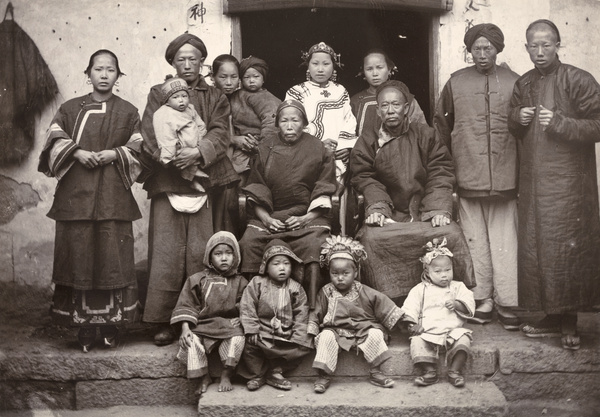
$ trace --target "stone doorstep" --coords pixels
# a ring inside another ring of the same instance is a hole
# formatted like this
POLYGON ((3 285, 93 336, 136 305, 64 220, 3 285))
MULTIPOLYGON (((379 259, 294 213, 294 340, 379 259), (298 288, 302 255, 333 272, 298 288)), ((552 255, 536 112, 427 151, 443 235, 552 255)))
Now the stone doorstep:
POLYGON ((244 389, 238 389, 226 394, 218 393, 215 385, 210 386, 208 392, 199 400, 198 407, 199 416, 223 417, 238 416, 271 416, 320 417, 343 416, 354 417, 394 415, 439 417, 446 416, 505 416, 508 410, 508 405, 502 393, 493 383, 485 382, 469 383, 464 389, 457 389, 446 383, 440 383, 427 387, 417 387, 405 381, 397 381, 395 386, 390 389, 376 387, 364 380, 343 379, 334 381, 325 394, 314 394, 312 383, 295 384, 290 392, 278 390, 266 385, 256 392, 250 392, 244 389))
MULTIPOLYGON (((185 365, 176 360, 178 348, 177 343, 162 347, 157 347, 147 340, 138 340, 134 337, 129 337, 118 346, 112 349, 96 348, 86 354, 77 349, 74 343, 63 349, 46 349, 42 346, 35 347, 37 352, 18 350, 6 353, 6 358, 0 361, 0 380, 80 381, 85 380, 116 380, 136 378, 162 378, 185 376, 185 365)), ((395 333, 389 348, 392 356, 383 366, 383 372, 393 376, 413 376, 413 365, 410 355, 408 342, 403 335, 395 333)), ((480 376, 493 374, 497 368, 497 349, 489 344, 474 345, 465 373, 480 376)), ((362 354, 354 351, 340 353, 336 375, 341 377, 368 376, 369 367, 362 354)), ((300 366, 288 375, 295 377, 310 377, 318 375, 312 367, 314 351, 302 361, 300 366)), ((211 375, 219 376, 221 365, 215 350, 209 357, 211 375)))

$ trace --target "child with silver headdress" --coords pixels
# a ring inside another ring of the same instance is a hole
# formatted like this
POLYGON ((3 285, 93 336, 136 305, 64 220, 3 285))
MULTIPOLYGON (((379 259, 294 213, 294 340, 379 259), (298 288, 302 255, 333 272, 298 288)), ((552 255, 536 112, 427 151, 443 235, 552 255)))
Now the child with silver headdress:
POLYGON ((472 331, 462 327, 467 318, 474 316, 475 304, 473 293, 461 282, 453 280, 453 253, 446 247, 447 241, 436 238, 426 244, 426 253, 420 259, 423 264, 422 282, 411 289, 402 307, 405 314, 404 321, 409 322, 410 344, 411 356, 416 366, 422 371, 422 375, 415 378, 415 385, 426 386, 438 382, 437 365, 440 350, 446 350, 446 360, 449 364, 448 379, 454 387, 463 387, 465 382, 462 372, 470 351, 471 335, 472 331))
POLYGON ((299 363, 302 357, 310 352, 311 341, 307 335, 308 303, 306 293, 298 281, 303 271, 303 263, 294 253, 288 244, 278 239, 274 239, 266 246, 258 276, 254 277, 244 291, 241 302, 241 320, 247 340, 243 355, 243 365, 239 371, 240 375, 248 379, 247 388, 251 391, 257 390, 266 383, 278 389, 291 390, 291 382, 283 376, 284 372, 294 369, 299 363))
POLYGON ((315 336, 316 355, 312 366, 319 371, 319 377, 314 385, 314 392, 324 393, 330 385, 331 377, 335 371, 340 348, 348 352, 354 348, 363 352, 365 358, 371 366, 369 382, 379 387, 390 388, 394 385, 394 380, 382 374, 381 365, 392 356, 387 348, 388 331, 395 327, 404 314, 389 297, 357 281, 359 273, 359 261, 366 258, 364 247, 358 242, 348 237, 340 236, 331 236, 323 244, 320 258, 322 266, 328 267, 331 282, 323 287, 318 294, 315 308, 310 315, 308 327, 308 334, 315 336))

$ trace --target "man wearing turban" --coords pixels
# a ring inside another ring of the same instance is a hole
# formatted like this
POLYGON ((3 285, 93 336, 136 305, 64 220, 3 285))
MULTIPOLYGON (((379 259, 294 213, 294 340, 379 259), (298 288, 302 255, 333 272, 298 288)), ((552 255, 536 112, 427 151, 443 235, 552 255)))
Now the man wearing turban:
MULTIPOLYGON (((160 325, 154 339, 156 345, 167 345, 175 339, 175 333, 168 323, 186 277, 204 269, 202 262, 207 241, 220 226, 218 218, 222 216, 223 205, 217 203, 224 187, 239 180, 226 153, 229 143, 228 122, 230 107, 227 99, 220 91, 206 83, 200 72, 208 51, 202 40, 194 35, 186 33, 174 39, 167 47, 165 58, 181 78, 187 82, 190 101, 206 125, 207 133, 198 143, 196 148, 181 148, 169 166, 164 167, 157 163, 152 163, 152 173, 143 185, 151 201, 148 250, 149 283, 143 321, 160 325), (179 173, 192 165, 196 165, 210 176, 207 183, 203 184, 208 191, 204 194, 192 188, 190 182, 183 179, 179 173)), ((155 112, 162 104, 161 82, 151 88, 142 120, 142 135, 144 139, 144 151, 148 158, 158 162, 159 153, 152 120, 155 112)))
POLYGON ((514 85, 519 75, 508 69, 496 65, 496 57, 504 48, 504 37, 502 32, 495 24, 486 23, 473 26, 465 33, 464 40, 467 49, 472 55, 475 65, 454 72, 446 84, 438 101, 434 118, 434 127, 448 147, 454 160, 458 187, 460 224, 467 239, 473 261, 477 286, 473 290, 477 306, 475 315, 470 321, 477 323, 486 323, 490 321, 495 303, 500 323, 507 329, 518 329, 519 320, 510 309, 518 304, 517 293, 517 143, 507 129, 508 106, 514 85))

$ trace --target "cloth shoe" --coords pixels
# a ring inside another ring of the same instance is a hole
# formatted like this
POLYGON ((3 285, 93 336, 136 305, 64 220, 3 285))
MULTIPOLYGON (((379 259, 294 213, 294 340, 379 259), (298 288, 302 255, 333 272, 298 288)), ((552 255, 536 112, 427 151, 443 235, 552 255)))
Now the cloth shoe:
POLYGON ((158 346, 163 346, 171 344, 175 339, 176 336, 174 331, 170 325, 163 325, 159 330, 154 337, 154 343, 158 346))
POLYGON ((521 323, 520 319, 512 312, 510 308, 499 306, 501 305, 496 305, 496 309, 499 323, 507 330, 518 330, 521 323))
POLYGON ((481 324, 485 324, 491 322, 493 314, 493 299, 489 298, 480 301, 474 313, 474 317, 468 319, 467 321, 471 323, 481 324))

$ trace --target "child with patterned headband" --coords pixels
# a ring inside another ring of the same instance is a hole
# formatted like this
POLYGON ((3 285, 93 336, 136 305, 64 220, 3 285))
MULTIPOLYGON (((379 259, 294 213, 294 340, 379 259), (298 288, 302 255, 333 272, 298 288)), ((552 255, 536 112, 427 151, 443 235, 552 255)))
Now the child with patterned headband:
POLYGON ((387 347, 388 332, 399 322, 403 315, 402 310, 395 305, 393 301, 383 294, 357 281, 359 273, 359 261, 367 256, 363 246, 349 237, 334 236, 328 238, 322 246, 321 257, 321 265, 329 267, 331 282, 323 287, 317 297, 316 307, 310 314, 308 329, 309 334, 315 336, 316 355, 312 366, 319 371, 319 377, 314 385, 314 392, 324 393, 331 383, 331 375, 335 372, 339 350, 349 351, 354 348, 363 352, 365 358, 371 366, 369 382, 379 387, 390 388, 394 385, 394 381, 383 374, 380 367, 391 356, 387 347))
POLYGON ((411 356, 416 366, 422 371, 422 375, 415 378, 415 385, 426 386, 438 382, 437 365, 440 348, 446 350, 446 360, 449 364, 448 379, 454 387, 463 387, 465 383, 462 371, 470 352, 471 336, 472 331, 462 327, 466 319, 473 316, 475 308, 473 293, 461 282, 453 280, 453 254, 446 246, 446 237, 440 242, 437 238, 426 244, 426 254, 420 258, 423 265, 422 282, 411 289, 402 308, 406 315, 404 320, 409 322, 410 344, 411 356))

